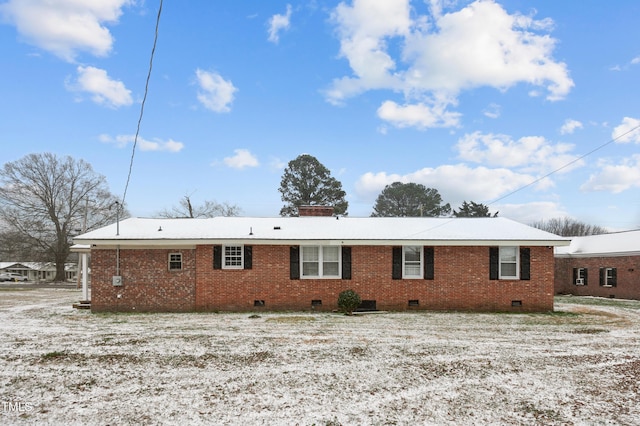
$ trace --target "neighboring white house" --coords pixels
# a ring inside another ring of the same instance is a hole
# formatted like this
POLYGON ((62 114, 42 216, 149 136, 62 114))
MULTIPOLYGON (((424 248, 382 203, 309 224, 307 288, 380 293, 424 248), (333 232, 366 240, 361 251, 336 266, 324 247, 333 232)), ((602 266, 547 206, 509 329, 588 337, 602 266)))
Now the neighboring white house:
MULTIPOLYGON (((11 272, 20 274, 27 277, 29 281, 51 281, 55 278, 56 272, 56 265, 52 262, 0 262, 0 272, 11 272)), ((73 281, 77 279, 78 264, 71 262, 65 264, 65 277, 66 281, 73 281)))

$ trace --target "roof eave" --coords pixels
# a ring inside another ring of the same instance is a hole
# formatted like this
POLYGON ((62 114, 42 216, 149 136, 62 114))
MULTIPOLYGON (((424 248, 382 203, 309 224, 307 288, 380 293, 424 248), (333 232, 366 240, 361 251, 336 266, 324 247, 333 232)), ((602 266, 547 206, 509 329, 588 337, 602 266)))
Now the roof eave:
POLYGON ((336 245, 361 246, 391 246, 414 245, 439 246, 544 246, 548 247, 565 246, 570 245, 570 240, 508 240, 504 239, 496 240, 448 240, 408 239, 378 240, 358 239, 274 239, 230 238, 228 239, 111 239, 75 240, 78 245, 97 247, 113 247, 117 246, 124 247, 193 247, 197 245, 232 244, 250 245, 336 245))

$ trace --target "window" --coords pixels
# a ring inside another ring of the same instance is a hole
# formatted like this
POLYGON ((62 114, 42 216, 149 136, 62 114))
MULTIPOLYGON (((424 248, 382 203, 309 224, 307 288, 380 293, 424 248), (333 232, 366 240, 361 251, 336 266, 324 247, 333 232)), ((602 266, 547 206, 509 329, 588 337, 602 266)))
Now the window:
POLYGON ((181 270, 182 268, 182 254, 180 253, 170 253, 169 256, 169 270, 181 270))
POLYGON ((213 269, 217 270, 222 269, 238 270, 243 269, 252 269, 253 259, 253 251, 251 245, 224 246, 220 245, 213 245, 213 269))
POLYGON ((435 276, 434 247, 430 246, 396 246, 392 248, 392 279, 396 280, 405 279, 418 279, 433 280, 435 276))
POLYGON ((521 247, 513 246, 495 247, 489 247, 489 280, 496 280, 502 279, 513 280, 530 280, 532 274, 531 247, 521 247))
POLYGON ((340 278, 340 257, 341 250, 339 246, 301 246, 302 255, 301 258, 302 278, 340 278))
POLYGON ((615 287, 617 284, 617 268, 600 268, 600 285, 607 287, 615 287))
POLYGON ((243 246, 223 246, 223 262, 222 269, 243 269, 243 252, 244 254, 243 246))
POLYGON ((403 246, 403 278, 422 278, 423 274, 422 259, 422 246, 403 246))
POLYGON ((499 247, 499 279, 518 279, 518 258, 519 252, 518 247, 512 246, 505 247, 499 247))
POLYGON ((587 285, 587 269, 585 268, 574 268, 573 277, 574 275, 574 285, 587 285))

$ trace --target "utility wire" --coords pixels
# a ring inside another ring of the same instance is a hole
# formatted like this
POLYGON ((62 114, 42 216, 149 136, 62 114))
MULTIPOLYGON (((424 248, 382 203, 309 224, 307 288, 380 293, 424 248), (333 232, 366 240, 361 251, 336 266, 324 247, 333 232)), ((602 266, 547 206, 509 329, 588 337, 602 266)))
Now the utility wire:
POLYGON ((128 174, 122 200, 122 207, 124 207, 128 188, 132 172, 135 153, 142 120, 144 112, 144 108, 148 92, 149 83, 153 66, 153 60, 157 43, 159 26, 163 3, 163 0, 160 0, 160 2, 156 22, 154 40, 151 52, 148 72, 145 85, 144 95, 141 104, 140 112, 133 144, 129 168, 128 174))
MULTIPOLYGON (((510 192, 486 204, 491 205, 512 195, 544 179, 549 176, 562 170, 611 144, 625 136, 639 129, 640 129, 640 124, 634 127, 586 153, 573 160, 537 179, 510 192)), ((452 217, 450 220, 435 225, 427 229, 423 229, 411 234, 407 235, 406 238, 444 226, 456 219, 452 217)))
POLYGON ((536 179, 531 182, 516 189, 498 198, 493 200, 486 204, 490 205, 502 200, 524 189, 529 187, 554 174, 566 168, 592 154, 615 142, 621 138, 639 129, 640 129, 640 125, 638 125, 619 135, 605 143, 580 156, 575 159, 552 171, 536 179))

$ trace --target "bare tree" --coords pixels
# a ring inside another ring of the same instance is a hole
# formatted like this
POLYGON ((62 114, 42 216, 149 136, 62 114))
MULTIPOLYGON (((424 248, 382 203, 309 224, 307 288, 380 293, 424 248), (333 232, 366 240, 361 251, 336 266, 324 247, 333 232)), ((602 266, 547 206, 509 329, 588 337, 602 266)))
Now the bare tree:
POLYGON ((564 217, 560 218, 553 218, 546 221, 542 220, 531 224, 531 226, 561 236, 569 237, 594 235, 607 233, 608 229, 595 225, 590 225, 568 217, 564 217))
POLYGON ((158 213, 158 217, 169 218, 207 218, 219 216, 239 216, 241 212, 240 207, 226 203, 220 204, 214 201, 205 201, 203 204, 194 206, 191 201, 190 196, 185 195, 180 201, 178 206, 174 206, 170 209, 165 209, 158 213))
POLYGON ((69 156, 59 157, 51 153, 30 154, 16 161, 6 163, 0 170, 0 221, 3 226, 3 231, 0 235, 4 247, 14 247, 13 256, 29 256, 31 260, 56 262, 56 281, 61 281, 65 279, 64 267, 70 253, 71 237, 75 234, 100 227, 115 221, 117 212, 122 217, 129 215, 117 202, 117 198, 109 192, 105 177, 94 172, 90 164, 82 160, 77 160, 69 156))

